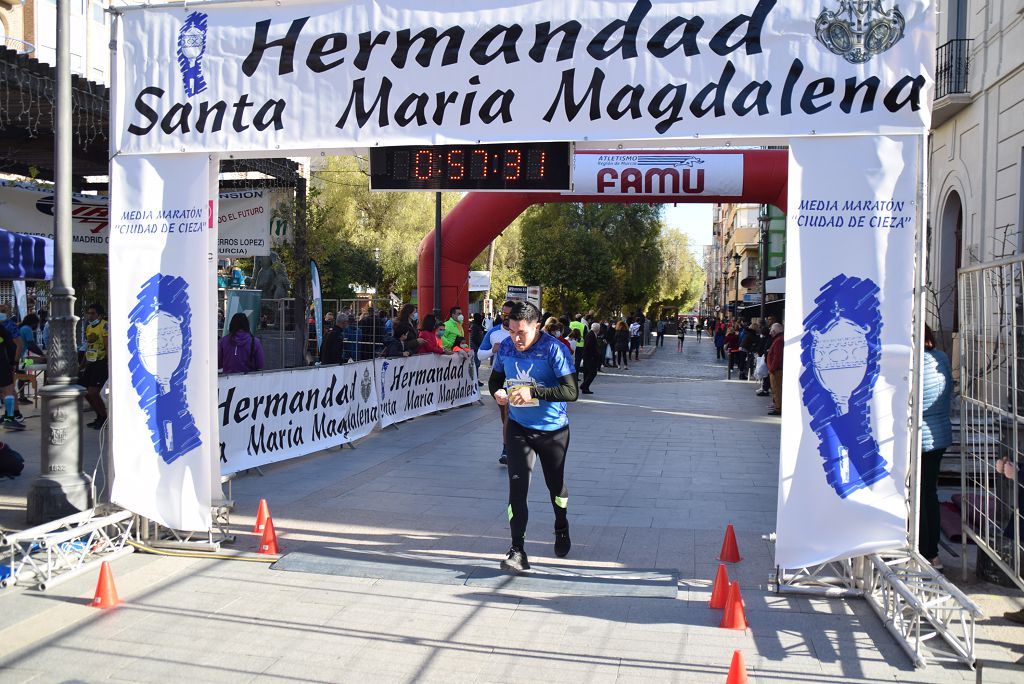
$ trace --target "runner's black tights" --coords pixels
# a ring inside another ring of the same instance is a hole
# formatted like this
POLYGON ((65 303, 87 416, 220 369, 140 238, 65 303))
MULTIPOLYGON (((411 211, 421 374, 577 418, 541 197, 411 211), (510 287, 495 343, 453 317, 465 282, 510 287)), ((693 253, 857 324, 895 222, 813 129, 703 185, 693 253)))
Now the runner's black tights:
POLYGON ((528 509, 527 500, 530 481, 535 461, 539 457, 554 512, 556 529, 567 528, 567 506, 568 494, 564 479, 564 465, 569 442, 569 426, 553 431, 543 431, 524 427, 510 418, 507 424, 507 446, 509 486, 509 502, 508 511, 512 545, 518 548, 523 549, 528 519, 528 509))

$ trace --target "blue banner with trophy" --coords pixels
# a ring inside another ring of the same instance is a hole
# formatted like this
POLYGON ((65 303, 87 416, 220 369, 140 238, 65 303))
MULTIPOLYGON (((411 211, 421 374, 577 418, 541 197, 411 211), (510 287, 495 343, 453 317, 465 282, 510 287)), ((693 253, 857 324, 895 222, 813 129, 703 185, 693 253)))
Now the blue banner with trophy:
POLYGON ((111 161, 111 189, 110 285, 111 289, 110 336, 112 447, 115 475, 111 500, 127 509, 177 530, 206 531, 211 523, 211 398, 207 388, 212 370, 208 340, 217 332, 211 328, 209 263, 210 233, 214 228, 206 154, 157 158, 117 157, 111 161))
POLYGON ((917 137, 794 139, 791 141, 787 246, 787 296, 783 378, 782 427, 776 561, 780 568, 797 569, 833 560, 906 546, 906 478, 909 453, 909 413, 917 175, 917 137))

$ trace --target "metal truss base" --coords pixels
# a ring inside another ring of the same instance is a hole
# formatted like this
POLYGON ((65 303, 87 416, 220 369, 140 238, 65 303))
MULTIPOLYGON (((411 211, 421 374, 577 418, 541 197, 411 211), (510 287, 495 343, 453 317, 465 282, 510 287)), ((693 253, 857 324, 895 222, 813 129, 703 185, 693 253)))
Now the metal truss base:
POLYGON ((14 585, 32 587, 44 591, 91 569, 99 564, 132 552, 132 548, 127 543, 132 534, 134 517, 132 513, 114 508, 98 508, 89 510, 18 532, 0 533, 0 546, 6 555, 2 563, 8 566, 0 587, 6 588, 14 585))
POLYGON ((831 562, 800 570, 779 569, 771 580, 773 590, 780 593, 794 593, 833 597, 863 597, 916 666, 923 669, 930 662, 961 662, 973 668, 975 661, 975 623, 983 614, 982 610, 915 551, 906 549, 831 562))
POLYGON ((191 532, 175 530, 161 525, 152 520, 140 519, 140 539, 152 548, 182 550, 215 553, 220 552, 222 544, 233 544, 237 538, 229 532, 230 515, 235 503, 230 500, 223 500, 214 503, 211 507, 213 526, 210 530, 202 532, 191 532))

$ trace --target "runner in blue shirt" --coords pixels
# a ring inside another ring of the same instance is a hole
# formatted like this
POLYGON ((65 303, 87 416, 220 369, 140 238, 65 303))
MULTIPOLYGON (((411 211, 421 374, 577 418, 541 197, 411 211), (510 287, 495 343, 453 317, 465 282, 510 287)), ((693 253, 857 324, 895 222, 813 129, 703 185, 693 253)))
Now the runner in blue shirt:
MULTIPOLYGON (((477 352, 477 359, 482 362, 492 358, 502 341, 509 337, 508 326, 508 316, 513 303, 510 299, 502 304, 501 315, 502 321, 494 325, 485 334, 477 352)), ((502 450, 497 461, 503 465, 507 465, 507 429, 508 405, 498 404, 502 426, 502 450)), ((492 368, 496 366, 492 360, 492 368)))
POLYGON ((503 570, 521 572, 530 568, 524 548, 528 514, 527 500, 529 484, 535 462, 539 457, 553 507, 555 520, 555 555, 565 557, 571 548, 567 518, 568 493, 564 480, 564 468, 569 439, 569 429, 566 402, 577 401, 578 391, 574 364, 567 349, 561 342, 541 330, 541 315, 536 306, 527 302, 515 302, 508 315, 510 337, 501 343, 495 356, 488 388, 498 404, 509 406, 507 437, 509 487, 508 513, 512 544, 501 566, 503 570))

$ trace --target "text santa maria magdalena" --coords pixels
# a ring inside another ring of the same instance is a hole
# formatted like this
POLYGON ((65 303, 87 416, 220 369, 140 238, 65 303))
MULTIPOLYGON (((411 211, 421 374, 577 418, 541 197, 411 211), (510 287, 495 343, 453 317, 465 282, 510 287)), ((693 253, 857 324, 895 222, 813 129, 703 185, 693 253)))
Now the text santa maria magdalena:
MULTIPOLYGON (((725 117, 775 117, 801 113, 808 116, 838 110, 845 114, 865 114, 882 108, 891 113, 920 110, 927 80, 922 73, 897 74, 886 84, 874 74, 843 79, 807 74, 803 60, 793 58, 779 80, 751 80, 740 75, 731 55, 768 57, 762 51, 762 31, 778 0, 759 0, 751 10, 714 25, 699 15, 650 20, 651 1, 638 0, 627 18, 614 18, 591 36, 579 21, 496 24, 472 35, 462 26, 307 35, 308 16, 280 22, 261 20, 254 25, 251 48, 239 67, 246 79, 258 74, 282 80, 302 69, 318 75, 343 67, 356 74, 347 85, 340 112, 329 113, 337 128, 459 126, 514 123, 519 100, 545 104, 543 121, 647 119, 658 134, 667 134, 682 120, 725 117), (613 62, 649 58, 665 61, 665 72, 678 71, 679 60, 693 60, 709 54, 727 58, 720 70, 705 82, 621 83, 605 69, 613 62), (521 93, 501 78, 501 67, 522 62, 566 64, 549 93, 541 92, 532 78, 527 92, 521 93), (418 83, 441 82, 444 88, 405 93, 383 70, 434 70, 418 83), (445 77, 444 68, 469 63, 480 66, 481 73, 464 80, 445 77), (485 78, 503 87, 485 86, 485 78)), ((209 134, 229 128, 234 132, 284 130, 288 103, 283 97, 256 101, 243 92, 234 100, 194 98, 180 103, 164 89, 151 84, 137 92, 127 131, 144 137, 158 130, 167 135, 209 134)))

